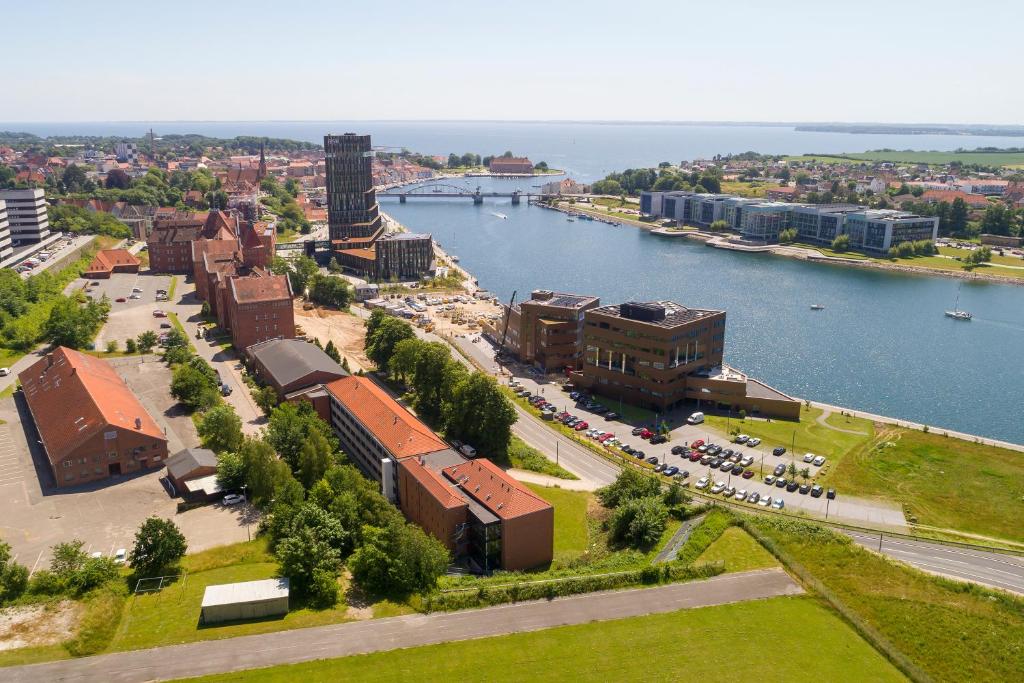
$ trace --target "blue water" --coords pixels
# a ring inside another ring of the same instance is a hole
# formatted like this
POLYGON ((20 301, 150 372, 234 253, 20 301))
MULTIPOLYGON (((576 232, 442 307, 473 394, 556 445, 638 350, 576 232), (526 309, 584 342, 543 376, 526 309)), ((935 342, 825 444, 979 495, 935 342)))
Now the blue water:
POLYGON ((971 149, 984 146, 1009 147, 1024 145, 1022 137, 1001 137, 924 135, 858 135, 842 133, 797 132, 790 126, 770 125, 617 124, 493 122, 270 121, 266 122, 156 122, 0 123, 0 130, 24 131, 40 135, 80 134, 142 136, 152 127, 156 134, 193 133, 222 137, 250 135, 288 138, 322 143, 324 133, 360 132, 372 134, 374 145, 408 149, 429 154, 465 153, 496 154, 509 150, 566 170, 572 177, 586 181, 598 179, 610 172, 632 167, 653 166, 662 161, 678 162, 682 160, 749 151, 784 154, 856 152, 879 148, 933 150, 971 149))
MULTIPOLYGON (((964 282, 959 306, 975 314, 972 322, 958 322, 943 316, 953 305, 961 282, 950 278, 905 275, 809 263, 770 255, 729 252, 680 238, 659 237, 636 228, 585 221, 567 222, 563 214, 537 207, 490 200, 477 207, 467 200, 411 200, 402 206, 394 199, 383 199, 382 208, 415 231, 428 231, 488 288, 506 300, 516 289, 520 300, 536 287, 596 295, 609 304, 631 299, 671 299, 690 306, 727 310, 726 361, 792 395, 1024 444, 1024 425, 1018 411, 1024 385, 1024 367, 1016 357, 1024 346, 1024 286, 964 282), (824 311, 810 311, 812 302, 826 305, 824 311), (507 214, 505 221, 492 212, 507 214)), ((465 180, 463 184, 499 190, 529 189, 532 180, 465 180)))

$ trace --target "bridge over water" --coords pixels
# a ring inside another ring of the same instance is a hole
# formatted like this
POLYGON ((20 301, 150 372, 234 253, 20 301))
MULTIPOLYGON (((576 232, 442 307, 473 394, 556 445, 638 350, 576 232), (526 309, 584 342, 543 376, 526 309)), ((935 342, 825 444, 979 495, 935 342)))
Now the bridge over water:
POLYGON ((529 201, 533 199, 543 199, 554 195, 539 193, 523 192, 518 190, 510 192, 484 192, 478 187, 474 190, 460 186, 430 182, 409 187, 397 188, 376 194, 378 198, 392 198, 397 197, 401 203, 406 203, 409 198, 424 199, 471 199, 474 204, 482 204, 485 198, 510 198, 512 204, 519 204, 524 196, 529 201))

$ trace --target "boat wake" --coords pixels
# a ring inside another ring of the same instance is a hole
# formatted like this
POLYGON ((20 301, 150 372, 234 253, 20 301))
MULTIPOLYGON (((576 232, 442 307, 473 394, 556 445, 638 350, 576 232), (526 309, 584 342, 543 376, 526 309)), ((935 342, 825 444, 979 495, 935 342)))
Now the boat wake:
POLYGON ((502 213, 496 212, 491 212, 492 215, 498 218, 503 219, 507 219, 508 217, 507 215, 502 213))

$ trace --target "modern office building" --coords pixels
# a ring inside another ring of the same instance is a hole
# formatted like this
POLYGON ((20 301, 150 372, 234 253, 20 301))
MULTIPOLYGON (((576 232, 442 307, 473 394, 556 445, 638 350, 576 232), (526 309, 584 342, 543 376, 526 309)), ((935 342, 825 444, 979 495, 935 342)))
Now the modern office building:
POLYGON ((56 487, 72 486, 120 475, 161 467, 168 456, 167 439, 163 431, 111 366, 102 360, 65 347, 58 347, 18 375, 25 399, 53 474, 56 487))
POLYGON ((597 297, 553 292, 549 290, 535 290, 529 299, 511 307, 504 305, 504 315, 497 321, 486 326, 485 333, 498 345, 504 337, 504 349, 522 362, 529 363, 547 372, 580 368, 584 318, 586 312, 597 307, 601 301, 597 297))
POLYGON ((5 200, 0 200, 0 261, 4 261, 13 255, 13 250, 6 205, 5 200))
POLYGON ((325 135, 324 140, 326 159, 326 185, 328 208, 329 239, 333 241, 354 238, 376 238, 382 233, 383 227, 372 179, 372 162, 373 154, 370 136, 347 133, 343 135, 325 135))
POLYGON ((800 240, 828 244, 840 234, 850 235, 850 249, 886 254, 890 248, 904 241, 936 240, 938 233, 939 219, 891 209, 876 210, 854 205, 820 205, 770 201, 746 198, 679 191, 675 192, 641 192, 640 203, 642 213, 700 227, 707 227, 715 220, 724 220, 747 240, 766 243, 776 241, 782 230, 793 228, 798 230, 800 240))
POLYGON ((32 189, 16 189, 0 190, 0 200, 6 204, 7 218, 12 246, 17 246, 22 244, 40 242, 50 234, 45 193, 40 187, 32 189))
POLYGON ((382 281, 418 279, 431 270, 434 264, 433 242, 430 234, 416 233, 388 233, 381 236, 374 245, 376 266, 375 271, 375 278, 382 281))

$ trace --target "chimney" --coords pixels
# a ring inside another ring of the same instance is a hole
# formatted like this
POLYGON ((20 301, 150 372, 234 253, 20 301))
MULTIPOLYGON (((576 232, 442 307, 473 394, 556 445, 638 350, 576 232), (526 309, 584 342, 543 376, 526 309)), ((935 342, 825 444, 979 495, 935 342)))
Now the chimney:
POLYGON ((136 417, 135 420, 135 427, 138 431, 142 426, 142 422, 141 417, 136 417))

